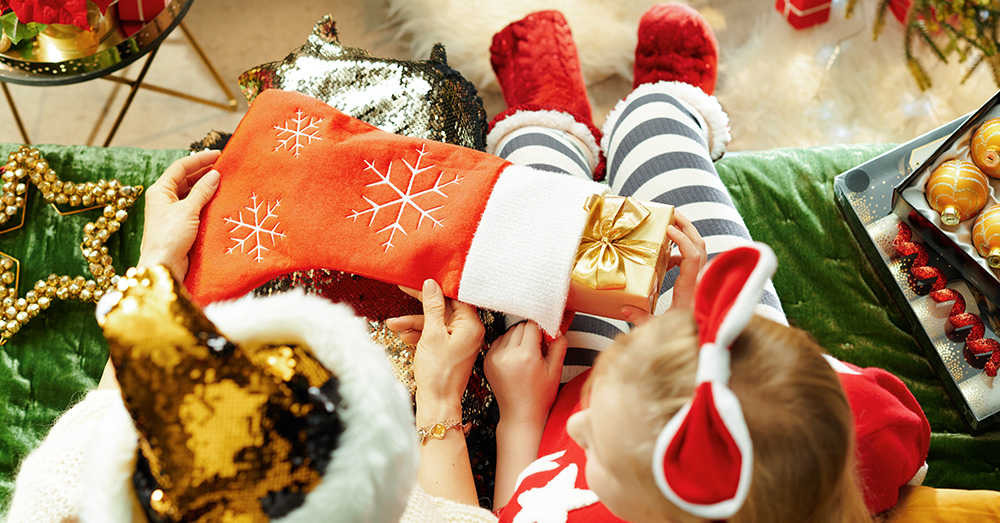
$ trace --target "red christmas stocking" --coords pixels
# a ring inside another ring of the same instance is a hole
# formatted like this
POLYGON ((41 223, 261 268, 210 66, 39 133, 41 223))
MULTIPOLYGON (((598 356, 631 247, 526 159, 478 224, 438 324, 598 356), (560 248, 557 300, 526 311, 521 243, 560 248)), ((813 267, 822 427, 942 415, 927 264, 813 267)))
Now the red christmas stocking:
POLYGON ((573 262, 587 217, 584 204, 589 196, 607 190, 602 184, 510 164, 494 156, 462 147, 387 133, 346 115, 320 101, 301 93, 269 90, 258 96, 214 167, 221 173, 220 189, 202 212, 200 234, 191 252, 191 266, 185 283, 199 304, 237 297, 273 278, 289 272, 320 268, 341 270, 391 283, 420 288, 425 278, 439 281, 446 295, 480 307, 534 319, 549 333, 557 333, 566 301, 573 262))

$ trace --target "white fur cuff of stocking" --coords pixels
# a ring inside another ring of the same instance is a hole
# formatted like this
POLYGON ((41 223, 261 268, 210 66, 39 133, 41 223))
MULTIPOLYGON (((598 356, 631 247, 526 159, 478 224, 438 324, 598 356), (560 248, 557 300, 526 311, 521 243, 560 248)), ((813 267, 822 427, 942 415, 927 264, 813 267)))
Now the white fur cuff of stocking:
POLYGON ((546 332, 553 335, 558 332, 567 299, 574 260, 588 216, 584 206, 590 195, 607 193, 607 185, 523 166, 511 165, 502 172, 491 194, 474 236, 462 273, 458 296, 460 301, 534 320, 546 332))

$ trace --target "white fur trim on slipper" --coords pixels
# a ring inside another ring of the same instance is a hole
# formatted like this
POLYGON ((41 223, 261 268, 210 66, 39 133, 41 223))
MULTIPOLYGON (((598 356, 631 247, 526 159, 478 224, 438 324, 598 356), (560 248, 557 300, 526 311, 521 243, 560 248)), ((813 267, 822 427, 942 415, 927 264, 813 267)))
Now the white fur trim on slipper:
POLYGON ((507 134, 525 127, 539 126, 566 132, 581 141, 587 148, 590 153, 589 159, 591 172, 596 168, 600 152, 596 137, 588 126, 578 121, 575 117, 568 113, 552 110, 520 110, 495 121, 492 130, 488 133, 486 143, 486 152, 490 154, 496 154, 498 145, 507 134))
POLYGON ((610 140, 609 135, 625 107, 632 101, 639 97, 653 93, 662 93, 671 95, 692 107, 702 119, 707 127, 707 142, 712 160, 716 160, 722 157, 731 138, 728 115, 724 112, 716 97, 705 94, 700 88, 681 82, 662 82, 643 84, 634 89, 629 95, 619 102, 609 114, 603 126, 602 150, 607 150, 610 140))

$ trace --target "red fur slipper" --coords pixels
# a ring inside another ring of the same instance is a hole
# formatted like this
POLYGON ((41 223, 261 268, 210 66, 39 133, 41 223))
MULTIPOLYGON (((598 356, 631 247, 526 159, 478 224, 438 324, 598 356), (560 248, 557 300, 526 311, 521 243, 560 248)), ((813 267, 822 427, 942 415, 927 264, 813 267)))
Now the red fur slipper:
POLYGON ((539 11, 507 26, 494 36, 491 48, 491 64, 499 82, 505 100, 509 108, 530 104, 561 110, 591 121, 591 109, 580 67, 578 53, 568 24, 560 11, 539 11))
POLYGON ((578 52, 567 21, 559 11, 550 10, 537 12, 510 24, 494 35, 491 50, 491 64, 497 78, 508 109, 494 118, 490 125, 490 133, 487 138, 487 152, 492 152, 491 147, 506 133, 524 125, 540 125, 565 131, 581 140, 598 160, 594 175, 596 179, 603 179, 603 158, 598 147, 602 135, 592 122, 592 112, 580 66, 578 52))
POLYGON ((693 7, 678 3, 655 4, 640 19, 635 57, 633 86, 660 81, 676 81, 696 86, 709 95, 713 94, 717 78, 718 46, 714 33, 706 20, 693 7))

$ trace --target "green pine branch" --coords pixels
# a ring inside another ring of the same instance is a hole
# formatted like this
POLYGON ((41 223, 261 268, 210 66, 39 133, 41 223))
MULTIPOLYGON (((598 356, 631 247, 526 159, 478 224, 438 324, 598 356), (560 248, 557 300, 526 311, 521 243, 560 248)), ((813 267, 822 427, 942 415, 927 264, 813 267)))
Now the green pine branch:
MULTIPOLYGON (((959 63, 971 63, 964 76, 962 82, 968 79, 977 68, 984 64, 990 67, 995 83, 1000 87, 1000 45, 997 38, 1000 31, 1000 0, 912 0, 905 22, 904 55, 907 65, 919 88, 925 90, 931 87, 931 81, 924 67, 915 56, 915 46, 929 48, 940 61, 947 63, 950 57, 955 56, 959 63)), ((888 13, 895 0, 879 0, 872 29, 873 39, 877 40, 885 28, 888 13)), ((845 16, 849 17, 854 13, 858 0, 848 0, 845 16)))

